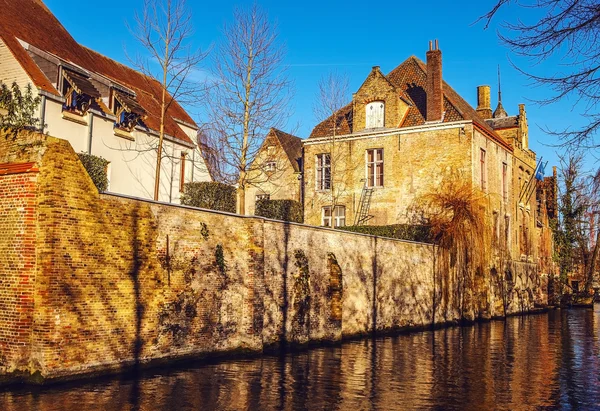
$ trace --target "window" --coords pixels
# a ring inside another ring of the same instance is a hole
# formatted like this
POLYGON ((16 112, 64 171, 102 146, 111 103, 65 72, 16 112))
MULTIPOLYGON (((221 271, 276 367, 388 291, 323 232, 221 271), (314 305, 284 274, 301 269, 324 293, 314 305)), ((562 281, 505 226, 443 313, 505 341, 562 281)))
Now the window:
POLYGON ((376 101, 370 103, 366 105, 366 128, 375 128, 384 127, 384 111, 385 105, 383 101, 376 101))
POLYGON ((337 227, 341 227, 345 226, 345 206, 336 206, 334 211, 334 226, 337 227))
POLYGON ((121 130, 129 132, 133 131, 134 129, 142 119, 146 117, 146 112, 136 101, 135 96, 126 94, 120 91, 114 90, 112 92, 112 111, 116 117, 116 121, 114 127, 121 130))
POLYGON ((383 149, 369 149, 366 153, 366 159, 367 165, 366 169, 367 173, 367 187, 383 187, 384 182, 383 177, 384 164, 383 155, 383 149))
POLYGON ((504 202, 507 202, 508 198, 508 191, 507 182, 508 184, 507 177, 507 172, 508 168, 507 163, 503 163, 502 168, 502 193, 504 202))
POLYGON ((180 169, 180 186, 179 188, 180 192, 184 192, 185 176, 185 168, 186 154, 185 152, 181 152, 180 169))
POLYGON ((270 194, 262 193, 264 194, 257 194, 256 197, 256 201, 263 200, 270 200, 270 194))
POLYGON ((322 208, 322 226, 327 227, 332 227, 332 222, 334 223, 333 227, 341 227, 345 226, 345 206, 335 206, 333 216, 332 213, 332 206, 326 206, 322 208))
POLYGON ((275 172, 276 170, 276 162, 274 161, 269 161, 265 163, 265 168, 264 166, 265 172, 275 172))
POLYGON ((486 160, 486 152, 484 149, 480 149, 480 173, 481 189, 485 191, 486 189, 487 184, 486 177, 487 179, 486 160))
POLYGON ((65 101, 62 107, 63 111, 74 113, 82 116, 86 114, 91 105, 92 99, 100 96, 98 92, 87 77, 68 70, 63 69, 61 70, 62 78, 61 77, 62 86, 61 91, 65 101))
POLYGON ((328 153, 318 154, 316 160, 316 167, 317 171, 316 176, 316 190, 329 190, 331 187, 331 167, 330 154, 328 153))

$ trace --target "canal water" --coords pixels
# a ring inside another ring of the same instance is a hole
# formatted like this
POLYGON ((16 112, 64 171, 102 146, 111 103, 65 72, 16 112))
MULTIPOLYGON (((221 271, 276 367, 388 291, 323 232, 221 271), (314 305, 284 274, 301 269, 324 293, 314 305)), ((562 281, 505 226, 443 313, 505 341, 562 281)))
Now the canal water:
POLYGON ((152 371, 139 378, 118 378, 37 389, 14 389, 0 392, 0 409, 5 410, 232 410, 378 410, 441 409, 469 410, 600 409, 600 305, 592 309, 572 309, 479 324, 471 326, 349 342, 340 346, 323 348, 278 357, 273 356, 208 364, 194 364, 184 368, 152 371))

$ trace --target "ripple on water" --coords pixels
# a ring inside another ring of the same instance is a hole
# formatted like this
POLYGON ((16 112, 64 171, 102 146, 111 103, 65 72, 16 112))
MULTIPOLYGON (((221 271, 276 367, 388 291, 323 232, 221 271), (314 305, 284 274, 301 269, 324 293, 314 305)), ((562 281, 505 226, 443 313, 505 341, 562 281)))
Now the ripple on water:
POLYGON ((561 310, 542 315, 519 317, 461 328, 452 328, 406 335, 349 342, 341 346, 323 348, 277 357, 273 356, 194 366, 186 369, 156 371, 136 380, 116 378, 65 386, 0 392, 0 409, 8 411, 17 410, 67 411, 72 410, 224 410, 320 410, 493 409, 527 410, 532 409, 600 409, 600 306, 594 310, 561 310))

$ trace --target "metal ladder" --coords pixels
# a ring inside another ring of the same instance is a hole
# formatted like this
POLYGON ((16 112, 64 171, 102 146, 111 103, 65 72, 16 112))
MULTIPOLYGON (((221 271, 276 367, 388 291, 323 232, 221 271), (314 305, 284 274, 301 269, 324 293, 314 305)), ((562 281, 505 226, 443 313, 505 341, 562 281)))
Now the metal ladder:
POLYGON ((355 216, 354 226, 358 226, 362 225, 372 218, 374 217, 369 214, 370 203, 373 191, 373 188, 368 188, 366 183, 366 181, 362 191, 358 210, 355 216))

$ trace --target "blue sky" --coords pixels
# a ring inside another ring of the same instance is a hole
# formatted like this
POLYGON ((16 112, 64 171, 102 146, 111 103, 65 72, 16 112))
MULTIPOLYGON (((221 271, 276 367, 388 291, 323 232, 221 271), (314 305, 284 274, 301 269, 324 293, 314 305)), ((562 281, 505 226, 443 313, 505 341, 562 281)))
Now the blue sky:
MULTIPOLYGON (((539 127, 560 129, 582 123, 568 101, 542 108, 530 101, 547 97, 551 91, 528 86, 528 80, 509 64, 509 53, 500 43, 496 35, 497 23, 517 9, 506 9, 489 29, 485 31, 482 23, 474 24, 478 17, 490 8, 494 1, 444 1, 412 2, 398 1, 356 2, 351 0, 341 1, 282 1, 265 0, 258 2, 277 23, 281 40, 286 44, 290 78, 295 82, 295 95, 292 106, 293 114, 286 131, 294 131, 301 137, 306 138, 316 123, 313 108, 319 79, 333 70, 347 74, 350 80, 350 93, 356 91, 374 65, 379 65, 385 74, 413 54, 424 60, 429 40, 438 39, 443 53, 443 74, 446 81, 452 86, 472 105, 476 107, 476 86, 488 83, 492 88, 492 109, 497 103, 497 65, 501 67, 502 77, 503 104, 510 116, 518 113, 518 103, 526 103, 530 129, 530 147, 550 162, 546 174, 551 173, 551 165, 558 163, 554 147, 549 146, 557 143, 554 138, 545 134, 539 127)), ((86 13, 83 19, 79 0, 45 0, 46 4, 73 36, 81 43, 118 61, 128 64, 125 49, 131 54, 137 50, 137 44, 126 26, 128 22, 132 24, 134 11, 142 8, 142 0, 105 0, 96 4, 100 8, 96 14, 86 13)), ((219 40, 224 22, 230 20, 235 6, 245 6, 250 3, 225 0, 217 2, 188 1, 195 23, 194 45, 206 49, 219 40)), ((534 68, 537 73, 548 73, 556 69, 556 62, 534 68)), ((530 69, 529 62, 516 59, 523 68, 530 69)), ((200 124, 203 118, 195 118, 200 124)))

